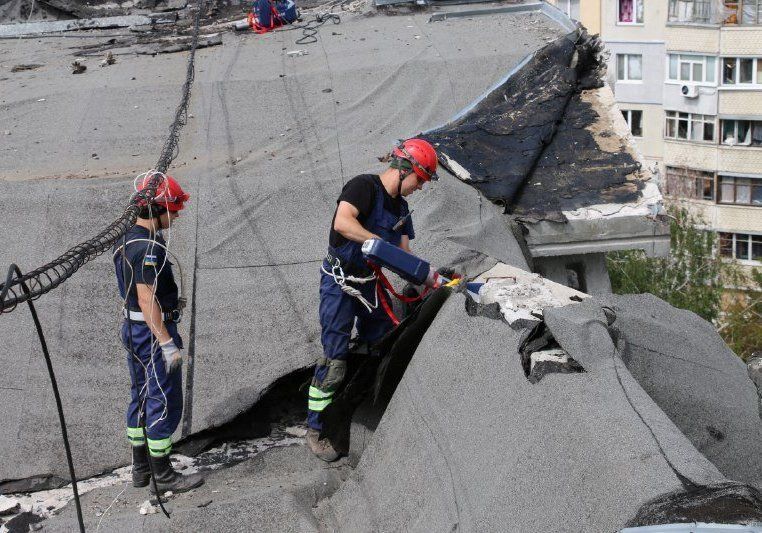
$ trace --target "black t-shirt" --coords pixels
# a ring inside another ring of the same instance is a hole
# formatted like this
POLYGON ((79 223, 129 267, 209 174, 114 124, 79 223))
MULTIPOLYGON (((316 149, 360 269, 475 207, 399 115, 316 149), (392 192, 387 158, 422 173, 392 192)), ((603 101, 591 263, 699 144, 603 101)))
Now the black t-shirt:
MULTIPOLYGON (((376 201, 376 184, 384 194, 384 208, 397 216, 401 215, 402 199, 391 197, 384 187, 379 176, 372 174, 363 174, 354 177, 345 184, 337 201, 337 208, 340 201, 347 201, 359 210, 358 220, 362 226, 367 228, 365 222, 372 211, 376 201)), ((330 246, 336 248, 349 241, 334 229, 336 213, 335 210, 331 223, 329 239, 330 246)), ((405 235, 412 239, 414 235, 411 221, 409 217, 400 234, 405 235)))
POLYGON ((170 311, 177 308, 178 302, 178 288, 173 277, 172 268, 165 249, 166 244, 160 232, 152 236, 149 230, 141 226, 135 225, 126 233, 124 240, 120 239, 115 243, 114 250, 120 249, 126 241, 125 249, 113 257, 121 296, 125 298, 125 284, 129 287, 128 307, 132 310, 140 310, 137 299, 137 291, 134 285, 140 283, 156 287, 155 291, 156 297, 164 312, 170 311), (123 252, 126 265, 123 272, 123 252))

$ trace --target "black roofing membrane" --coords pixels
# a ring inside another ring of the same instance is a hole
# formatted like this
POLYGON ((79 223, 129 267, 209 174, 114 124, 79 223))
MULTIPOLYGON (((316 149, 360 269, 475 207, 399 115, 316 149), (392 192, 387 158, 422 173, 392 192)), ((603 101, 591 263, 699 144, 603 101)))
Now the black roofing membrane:
POLYGON ((589 129, 601 118, 590 103, 583 100, 583 91, 603 86, 605 67, 602 57, 602 45, 597 38, 575 32, 550 43, 535 53, 528 62, 463 115, 446 125, 423 135, 438 147, 444 167, 464 179, 458 165, 471 175, 465 180, 491 200, 506 207, 507 212, 535 219, 565 220, 562 210, 604 203, 623 203, 636 201, 644 183, 626 178, 640 169, 640 164, 623 146, 616 152, 602 151, 589 129))

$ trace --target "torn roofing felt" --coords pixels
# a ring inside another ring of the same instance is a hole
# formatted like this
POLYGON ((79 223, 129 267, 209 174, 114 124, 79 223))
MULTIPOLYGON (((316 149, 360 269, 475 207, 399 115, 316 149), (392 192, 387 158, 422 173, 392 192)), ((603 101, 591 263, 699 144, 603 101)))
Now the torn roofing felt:
POLYGON ((439 150, 443 165, 461 179, 480 190, 488 199, 505 206, 506 211, 527 218, 566 221, 561 211, 594 204, 635 202, 646 181, 639 175, 640 163, 608 127, 608 121, 602 121, 589 90, 602 87, 605 68, 602 43, 584 32, 573 32, 550 43, 529 57, 523 65, 468 110, 447 124, 424 134, 439 150), (604 148, 599 138, 616 137, 604 148))

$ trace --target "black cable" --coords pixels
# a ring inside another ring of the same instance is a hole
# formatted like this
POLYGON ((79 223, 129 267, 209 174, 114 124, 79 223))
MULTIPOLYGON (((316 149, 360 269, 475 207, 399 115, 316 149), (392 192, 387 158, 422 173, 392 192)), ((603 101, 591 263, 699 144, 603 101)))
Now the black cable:
POLYGON ((335 24, 340 24, 341 20, 339 14, 330 13, 316 14, 315 18, 302 25, 295 25, 293 29, 302 29, 304 36, 294 42, 298 45, 312 44, 317 42, 317 36, 319 28, 330 20, 335 24))
MULTIPOLYGON (((33 319, 47 367, 56 403, 72 486, 80 532, 85 533, 85 529, 84 525, 75 472, 68 438, 68 434, 61 400, 54 371, 52 365, 45 338, 40 322, 31 298, 27 298, 27 302, 33 319)), ((9 268, 5 283, 0 294, 0 300, 4 300, 10 287, 10 281, 15 273, 20 278, 22 275, 21 271, 16 264, 12 264, 9 268)), ((26 283, 23 280, 20 285, 24 293, 28 296, 30 291, 26 283)))
POLYGON ((200 25, 200 16, 206 0, 198 0, 198 7, 195 14, 192 43, 189 56, 185 82, 183 86, 181 100, 176 111, 175 117, 155 168, 159 173, 154 175, 144 189, 132 196, 124 213, 96 236, 71 248, 56 259, 28 273, 12 276, 0 286, 0 314, 13 311, 19 303, 36 299, 55 288, 69 278, 83 265, 108 250, 135 223, 141 204, 150 203, 163 179, 162 175, 179 153, 178 143, 180 131, 187 121, 187 110, 195 71, 194 64, 200 25), (21 291, 20 288, 24 283, 28 284, 28 291, 21 291))
POLYGON ((313 18, 302 24, 288 24, 271 30, 275 32, 281 32, 299 30, 303 30, 303 36, 294 42, 299 45, 308 44, 312 44, 317 42, 317 37, 318 29, 330 20, 335 24, 340 24, 341 20, 339 15, 331 12, 316 14, 313 18))

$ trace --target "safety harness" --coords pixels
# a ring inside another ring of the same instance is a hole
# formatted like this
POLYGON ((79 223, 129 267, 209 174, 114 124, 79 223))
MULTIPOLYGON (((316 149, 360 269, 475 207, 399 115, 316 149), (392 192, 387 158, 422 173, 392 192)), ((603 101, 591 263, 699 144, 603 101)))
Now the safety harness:
POLYGON ((355 298, 371 313, 380 304, 392 322, 396 326, 401 322, 394 312, 390 303, 385 289, 401 301, 405 303, 412 303, 420 300, 430 292, 430 287, 426 287, 418 296, 407 296, 396 291, 379 266, 369 261, 367 263, 374 274, 363 277, 358 277, 345 274, 341 265, 340 259, 328 254, 325 261, 331 266, 330 272, 321 264, 321 271, 332 277, 335 283, 347 294, 355 298), (360 290, 347 284, 352 283, 362 284, 367 283, 377 281, 375 289, 375 301, 371 304, 362 294, 360 290))

